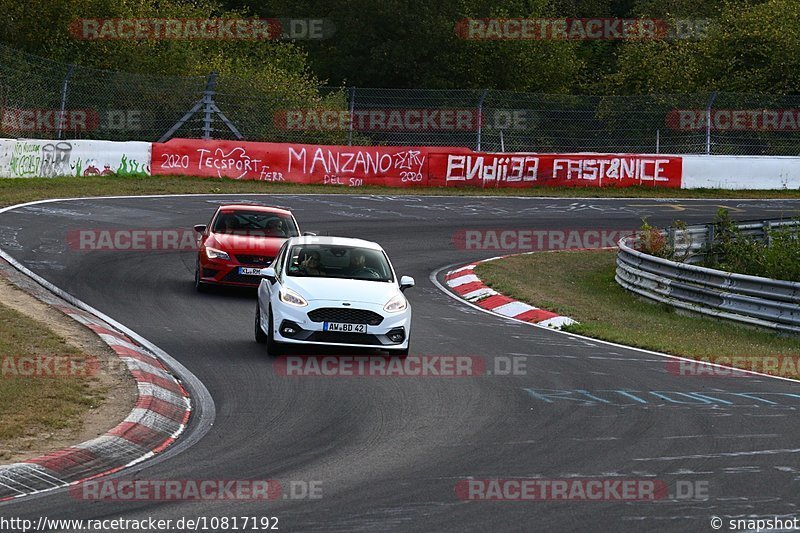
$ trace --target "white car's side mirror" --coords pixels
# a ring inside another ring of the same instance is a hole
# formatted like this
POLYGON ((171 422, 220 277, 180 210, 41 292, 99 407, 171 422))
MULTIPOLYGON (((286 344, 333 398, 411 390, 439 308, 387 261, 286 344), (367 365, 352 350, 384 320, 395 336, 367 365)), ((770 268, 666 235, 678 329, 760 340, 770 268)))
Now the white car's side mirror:
POLYGON ((413 277, 407 276, 402 276, 400 280, 400 290, 403 291, 414 286, 415 286, 415 281, 413 277))
POLYGON ((269 280, 270 281, 275 281, 276 277, 276 272, 274 268, 272 267, 267 267, 260 270, 260 276, 269 280))

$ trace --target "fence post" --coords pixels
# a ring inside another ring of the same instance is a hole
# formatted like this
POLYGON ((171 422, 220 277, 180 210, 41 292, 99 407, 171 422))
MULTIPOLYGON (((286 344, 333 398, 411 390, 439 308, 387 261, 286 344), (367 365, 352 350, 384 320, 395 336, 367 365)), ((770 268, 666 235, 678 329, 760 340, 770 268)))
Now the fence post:
POLYGON ((714 246, 714 241, 716 237, 715 230, 715 224, 711 223, 706 225, 707 227, 707 235, 706 250, 706 254, 710 253, 714 246))
POLYGON ((57 122, 57 139, 62 139, 62 132, 65 114, 66 102, 68 91, 68 87, 69 81, 76 65, 70 64, 64 78, 62 85, 60 99, 60 113, 57 122))
POLYGON ((165 133, 159 138, 158 142, 161 143, 167 142, 178 129, 187 123, 192 116, 202 110, 204 114, 203 123, 203 139, 207 140, 211 139, 213 116, 215 113, 228 128, 239 140, 243 140, 243 136, 236 127, 219 108, 216 104, 214 98, 218 74, 217 72, 211 72, 207 80, 206 86, 200 99, 165 133))
POLYGON ((711 147, 711 110, 714 101, 717 95, 717 91, 713 91, 708 102, 706 110, 706 155, 710 155, 711 147))
POLYGON ((660 154, 660 129, 657 129, 656 134, 656 154, 660 154))
POLYGON ((210 73, 202 96, 204 117, 203 120, 203 139, 208 140, 212 138, 212 127, 214 107, 214 98, 218 73, 214 71, 210 73))
POLYGON ((482 125, 483 119, 482 112, 483 104, 489 90, 485 88, 479 100, 477 109, 478 113, 478 121, 477 142, 477 146, 476 151, 480 152, 481 148, 481 143, 482 125))
POLYGON ((353 127, 354 117, 355 97, 356 87, 352 86, 350 89, 350 102, 349 109, 350 121, 348 129, 348 146, 352 146, 352 141, 353 127))
POLYGON ((772 246, 772 222, 769 220, 762 222, 762 230, 764 234, 764 240, 768 248, 772 246))

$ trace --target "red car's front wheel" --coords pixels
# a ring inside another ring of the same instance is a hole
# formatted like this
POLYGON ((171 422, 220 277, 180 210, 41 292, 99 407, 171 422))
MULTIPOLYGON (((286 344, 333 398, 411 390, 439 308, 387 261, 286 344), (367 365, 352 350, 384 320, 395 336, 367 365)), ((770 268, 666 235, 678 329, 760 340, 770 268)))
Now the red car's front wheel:
POLYGON ((199 258, 196 263, 195 278, 195 289, 199 292, 204 292, 208 286, 201 281, 201 268, 199 258))

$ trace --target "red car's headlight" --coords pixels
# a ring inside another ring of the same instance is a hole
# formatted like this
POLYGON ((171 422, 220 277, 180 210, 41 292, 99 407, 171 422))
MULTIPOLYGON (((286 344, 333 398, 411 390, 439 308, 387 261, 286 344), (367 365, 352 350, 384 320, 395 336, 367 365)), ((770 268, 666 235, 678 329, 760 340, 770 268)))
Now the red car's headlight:
POLYGON ((224 251, 206 246, 205 250, 206 254, 209 259, 215 259, 230 260, 230 256, 224 251))

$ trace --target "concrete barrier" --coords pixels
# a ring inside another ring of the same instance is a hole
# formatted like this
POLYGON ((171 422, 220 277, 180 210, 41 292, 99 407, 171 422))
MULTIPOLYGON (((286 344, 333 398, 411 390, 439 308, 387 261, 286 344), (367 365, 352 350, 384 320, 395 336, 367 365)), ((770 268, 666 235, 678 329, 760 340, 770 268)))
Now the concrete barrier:
POLYGON ((759 156, 683 155, 683 189, 711 188, 741 190, 752 189, 772 190, 787 189, 800 189, 800 157, 776 156, 759 156))
POLYGON ((125 176, 150 174, 151 148, 152 144, 145 142, 124 142, 81 140, 67 140, 0 139, 0 177, 13 178, 40 177, 105 175, 113 174, 125 176))
POLYGON ((800 189, 800 156, 755 156, 575 153, 571 154, 525 153, 478 153, 462 147, 401 147, 329 146, 190 139, 174 139, 166 143, 124 142, 77 140, 63 141, 52 140, 0 139, 0 177, 35 177, 105 175, 152 175, 172 175, 183 174, 207 177, 355 186, 371 185, 406 186, 477 186, 483 188, 561 186, 590 187, 623 187, 632 185, 690 189, 769 190, 800 189))

